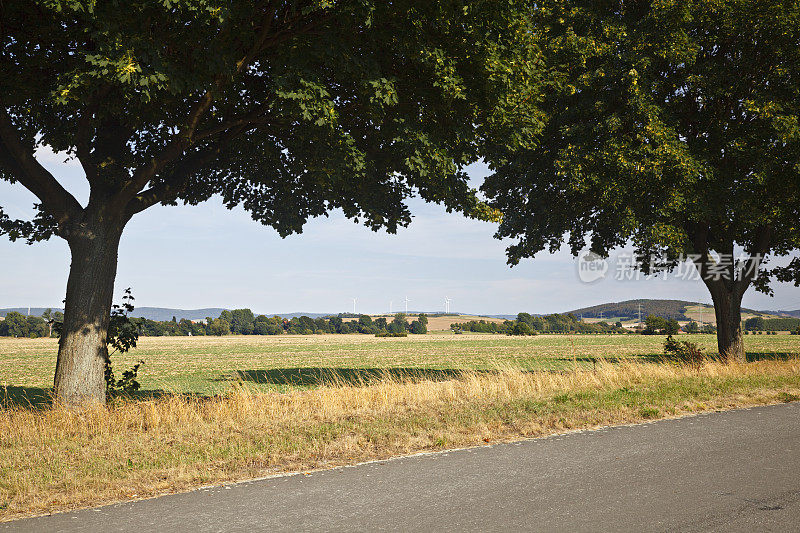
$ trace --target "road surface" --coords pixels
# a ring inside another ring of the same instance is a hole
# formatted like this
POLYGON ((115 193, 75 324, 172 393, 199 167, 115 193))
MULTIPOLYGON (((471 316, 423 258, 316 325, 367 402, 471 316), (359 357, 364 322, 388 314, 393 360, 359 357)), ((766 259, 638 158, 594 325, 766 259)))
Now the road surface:
POLYGON ((195 533, 214 531, 720 531, 800 531, 800 404, 784 404, 577 433, 514 443, 412 457, 246 483, 2 524, 0 531, 107 532, 185 531, 195 533))

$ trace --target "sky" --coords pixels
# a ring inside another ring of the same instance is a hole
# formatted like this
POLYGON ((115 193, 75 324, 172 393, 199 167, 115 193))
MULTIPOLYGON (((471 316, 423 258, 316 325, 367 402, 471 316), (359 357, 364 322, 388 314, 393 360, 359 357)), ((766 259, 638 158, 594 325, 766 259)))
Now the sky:
MULTIPOLYGON (((243 209, 227 210, 217 198, 198 206, 154 207, 134 217, 122 237, 115 293, 119 296, 126 287, 131 287, 138 306, 190 309, 211 307, 249 308, 258 313, 274 314, 296 312, 333 313, 352 311, 354 297, 356 312, 373 314, 405 310, 408 297, 408 310, 444 311, 444 298, 451 298, 450 311, 479 314, 554 313, 602 303, 641 298, 668 298, 710 303, 710 298, 701 281, 682 279, 620 279, 617 265, 628 257, 629 249, 612 255, 606 277, 587 284, 578 276, 578 262, 564 249, 555 254, 542 253, 511 268, 506 263, 505 248, 509 243, 494 239, 495 224, 471 220, 416 199, 409 201, 414 218, 410 226, 393 235, 369 230, 350 221, 338 212, 309 222, 302 234, 281 239, 274 230, 254 222, 243 209)), ((66 242, 58 238, 29 246, 0 236, 0 307, 62 307, 70 259, 66 242)), ((57 154, 39 151, 38 158, 84 205, 89 192, 79 165, 57 154)), ((788 284, 776 284, 773 298, 748 290, 743 306, 761 310, 800 309, 800 289, 788 284)), ((35 198, 21 186, 0 181, 0 204, 10 217, 30 217, 35 198)), ((487 169, 475 165, 469 170, 474 186, 479 185, 487 169)))

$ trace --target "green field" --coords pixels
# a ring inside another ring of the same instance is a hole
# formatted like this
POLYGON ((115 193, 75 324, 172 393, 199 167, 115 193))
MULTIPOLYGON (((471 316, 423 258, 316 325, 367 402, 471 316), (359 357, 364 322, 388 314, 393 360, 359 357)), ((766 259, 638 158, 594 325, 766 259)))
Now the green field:
MULTIPOLYGON (((244 382, 260 390, 282 390, 315 386, 335 371, 343 380, 360 383, 388 373, 394 375, 417 374, 429 377, 445 378, 467 369, 487 370, 502 368, 557 370, 592 367, 595 359, 604 358, 612 361, 621 358, 651 359, 661 355, 664 336, 616 335, 543 335, 532 337, 515 337, 477 334, 453 335, 440 334, 391 338, 377 338, 365 335, 250 336, 200 337, 148 337, 140 339, 139 347, 128 354, 112 357, 118 375, 141 359, 145 361, 139 379, 145 391, 215 394, 227 390, 233 382, 244 382)), ((51 339, 20 339, 0 338, 0 386, 19 394, 38 395, 51 386, 57 347, 56 341, 51 339)), ((800 336, 780 335, 745 337, 748 353, 754 358, 778 354, 800 353, 800 336)), ((680 336, 700 343, 710 354, 716 351, 716 338, 711 335, 680 336)))

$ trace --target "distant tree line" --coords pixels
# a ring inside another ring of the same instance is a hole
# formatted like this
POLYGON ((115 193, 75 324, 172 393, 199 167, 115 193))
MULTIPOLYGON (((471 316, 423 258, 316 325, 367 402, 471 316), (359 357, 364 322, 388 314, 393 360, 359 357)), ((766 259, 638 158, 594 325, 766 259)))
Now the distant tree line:
POLYGON ((56 336, 60 326, 63 321, 63 313, 49 309, 44 312, 42 316, 27 316, 14 311, 7 313, 4 320, 0 321, 0 337, 36 338, 56 336))
POLYGON ((745 331, 797 331, 800 326, 800 318, 780 318, 768 319, 758 316, 745 320, 745 331))
POLYGON ((255 315, 250 309, 238 309, 230 311, 225 310, 216 318, 207 317, 203 322, 195 322, 184 319, 179 321, 175 318, 171 321, 157 321, 141 318, 130 319, 138 326, 141 336, 220 336, 233 334, 246 335, 313 334, 346 334, 350 333, 377 334, 381 332, 423 334, 427 333, 428 318, 424 313, 409 323, 405 314, 398 312, 390 322, 384 316, 374 320, 368 315, 341 314, 336 316, 313 318, 306 316, 295 317, 288 319, 278 316, 255 315), (357 320, 344 320, 357 317, 357 320))
POLYGON ((486 333, 497 333, 511 335, 533 335, 541 333, 621 333, 626 332, 621 323, 611 324, 604 322, 588 323, 580 320, 572 314, 555 314, 543 316, 533 316, 528 313, 519 313, 514 321, 507 320, 502 322, 489 322, 481 320, 452 324, 450 328, 457 332, 464 331, 486 333))

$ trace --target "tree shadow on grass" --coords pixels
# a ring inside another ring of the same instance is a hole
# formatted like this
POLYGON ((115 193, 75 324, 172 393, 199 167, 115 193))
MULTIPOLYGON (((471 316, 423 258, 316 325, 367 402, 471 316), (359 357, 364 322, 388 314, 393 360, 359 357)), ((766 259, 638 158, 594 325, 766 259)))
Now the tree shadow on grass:
MULTIPOLYGON (((0 388, 0 408, 39 411, 48 409, 53 406, 53 387, 46 387, 7 386, 0 388)), ((143 401, 156 399, 177 395, 174 393, 162 390, 155 389, 153 390, 143 390, 112 396, 110 400, 121 398, 137 401, 143 401)), ((205 396, 193 393, 185 393, 178 396, 206 397, 205 396)))
POLYGON ((52 395, 53 389, 49 387, 6 386, 0 388, 0 406, 7 408, 20 408, 32 410, 41 410, 49 408, 52 404, 52 395))
POLYGON ((362 386, 386 380, 401 381, 445 381, 459 378, 467 374, 497 372, 492 370, 452 369, 398 368, 349 368, 299 367, 295 368, 267 369, 263 370, 239 370, 217 379, 217 381, 239 381, 270 385, 301 387, 310 387, 331 384, 339 385, 362 386))
POLYGON ((763 361, 786 361, 800 358, 800 354, 793 352, 746 352, 746 359, 748 362, 763 361))
POLYGON ((605 362, 615 364, 623 362, 659 362, 663 360, 664 355, 655 353, 653 354, 615 356, 605 356, 601 357, 585 356, 580 356, 574 357, 565 356, 553 359, 561 361, 573 361, 593 363, 605 362))

